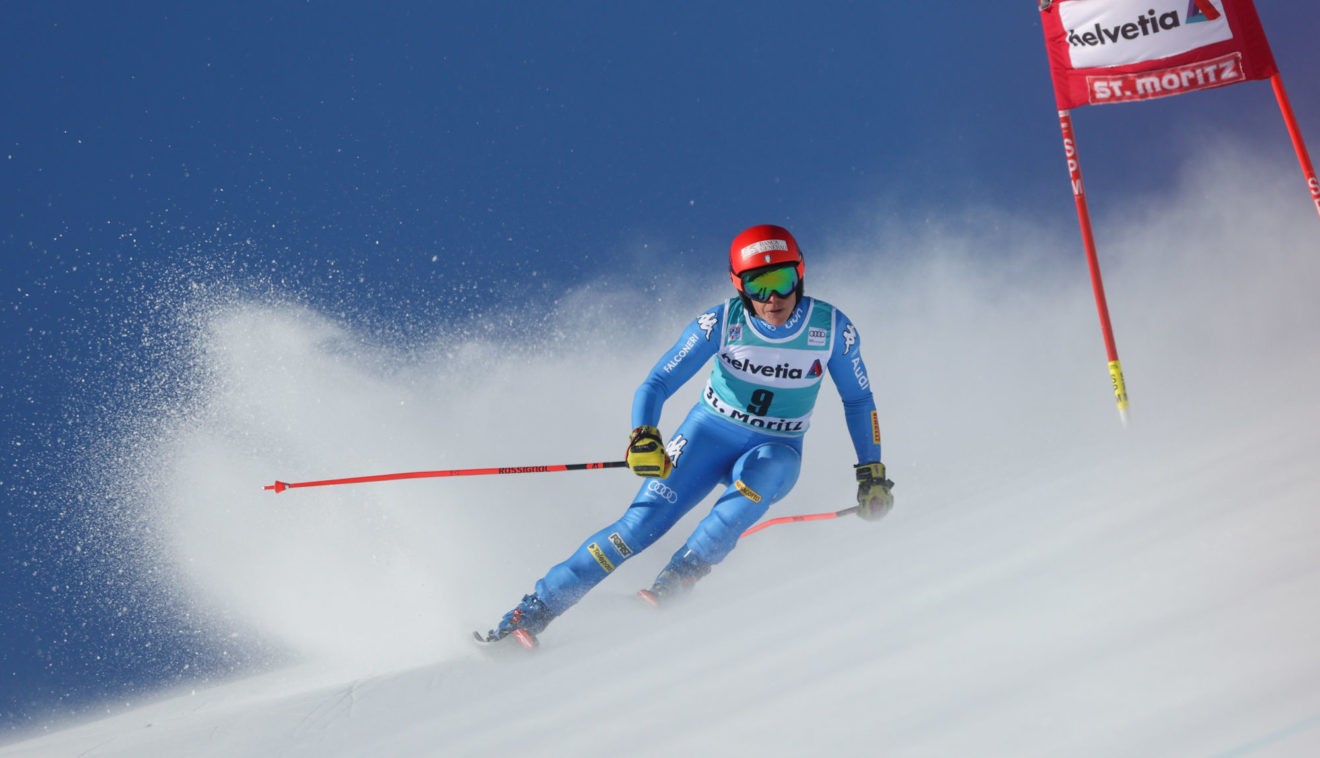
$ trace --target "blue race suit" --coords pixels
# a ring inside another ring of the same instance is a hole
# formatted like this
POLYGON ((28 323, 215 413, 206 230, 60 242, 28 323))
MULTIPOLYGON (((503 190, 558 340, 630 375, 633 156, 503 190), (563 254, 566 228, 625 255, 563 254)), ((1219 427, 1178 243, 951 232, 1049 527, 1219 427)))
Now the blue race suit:
POLYGON ((685 546, 710 565, 720 562, 734 547, 739 536, 791 490, 799 474, 802 445, 823 375, 827 369, 843 402, 846 422, 859 462, 881 461, 880 432, 856 326, 841 312, 824 301, 803 296, 785 324, 777 328, 754 316, 737 297, 698 316, 657 362, 634 395, 632 426, 658 425, 663 403, 713 356, 717 358, 701 397, 665 447, 675 466, 667 479, 646 478, 633 502, 620 519, 591 536, 565 561, 555 566, 536 584, 536 595, 556 614, 564 612, 625 560, 650 546, 718 485, 726 486, 713 508, 688 539, 685 546))

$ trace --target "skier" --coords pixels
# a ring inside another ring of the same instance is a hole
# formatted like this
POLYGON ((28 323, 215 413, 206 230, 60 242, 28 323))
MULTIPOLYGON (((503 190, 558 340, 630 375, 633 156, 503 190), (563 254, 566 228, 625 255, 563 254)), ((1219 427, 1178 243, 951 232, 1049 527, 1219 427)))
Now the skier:
POLYGON ((629 469, 646 480, 621 519, 590 536, 568 559, 552 567, 528 595, 480 640, 493 642, 511 635, 526 648, 535 647, 537 634, 625 561, 654 543, 720 483, 726 486, 714 506, 641 597, 658 606, 686 593, 734 548, 740 534, 790 491, 799 476, 802 444, 824 372, 828 371, 842 399, 848 431, 855 449, 858 515, 867 520, 879 520, 893 507, 892 486, 881 460, 880 430, 857 329, 843 313, 824 301, 804 296, 804 261, 793 234, 778 225, 757 225, 738 233, 730 248, 730 276, 738 295, 697 316, 655 365, 635 393, 626 459, 629 469), (665 446, 658 428, 663 403, 713 356, 717 358, 700 399, 665 446))

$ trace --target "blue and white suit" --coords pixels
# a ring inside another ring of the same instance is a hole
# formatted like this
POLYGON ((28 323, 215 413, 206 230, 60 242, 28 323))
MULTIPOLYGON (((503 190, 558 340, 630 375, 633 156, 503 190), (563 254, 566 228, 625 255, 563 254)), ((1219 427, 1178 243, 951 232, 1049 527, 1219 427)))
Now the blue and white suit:
POLYGON ((700 399, 666 444, 674 466, 667 479, 646 478, 633 502, 620 519, 589 537, 568 559, 553 567, 536 585, 536 594, 556 615, 565 611, 624 561, 650 546, 718 485, 725 486, 715 505, 688 539, 685 547, 710 565, 720 562, 734 547, 740 534, 790 491, 799 475, 802 445, 823 376, 828 371, 843 402, 846 422, 859 462, 881 461, 880 432, 856 326, 840 311, 822 300, 803 296, 785 324, 776 328, 751 313, 737 297, 698 315, 657 362, 634 395, 632 426, 658 425, 663 403, 714 356, 716 360, 700 399))

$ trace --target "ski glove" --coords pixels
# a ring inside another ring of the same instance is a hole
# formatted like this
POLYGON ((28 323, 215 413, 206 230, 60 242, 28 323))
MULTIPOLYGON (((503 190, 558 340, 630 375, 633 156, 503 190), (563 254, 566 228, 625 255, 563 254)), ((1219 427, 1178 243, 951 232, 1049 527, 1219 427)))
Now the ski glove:
POLYGON ((665 479, 672 470, 672 463, 666 452, 658 429, 654 426, 644 425, 636 428, 631 432, 626 457, 627 466, 638 476, 665 479))
POLYGON ((859 507, 857 513, 862 519, 870 521, 880 520, 892 509, 894 500, 891 490, 895 483, 886 478, 885 464, 878 462, 857 464, 855 468, 858 485, 857 501, 859 507))

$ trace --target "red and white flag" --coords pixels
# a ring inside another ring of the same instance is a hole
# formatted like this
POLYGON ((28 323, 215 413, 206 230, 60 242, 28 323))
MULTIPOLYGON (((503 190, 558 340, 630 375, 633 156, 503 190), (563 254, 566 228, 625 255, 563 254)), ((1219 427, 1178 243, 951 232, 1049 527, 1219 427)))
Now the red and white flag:
POLYGON ((1252 0, 1041 0, 1041 14, 1058 109, 1065 110, 1082 105, 1140 101, 1270 77, 1278 70, 1252 0))

